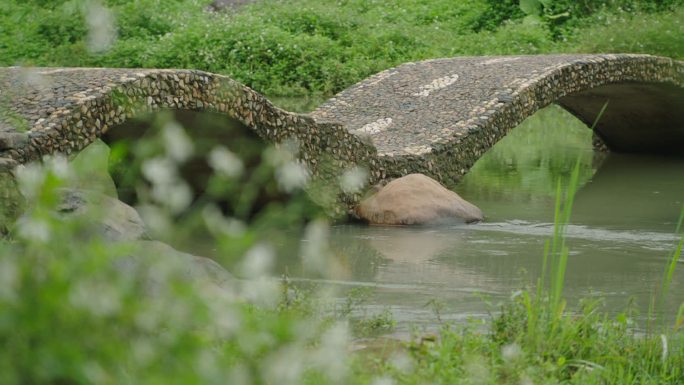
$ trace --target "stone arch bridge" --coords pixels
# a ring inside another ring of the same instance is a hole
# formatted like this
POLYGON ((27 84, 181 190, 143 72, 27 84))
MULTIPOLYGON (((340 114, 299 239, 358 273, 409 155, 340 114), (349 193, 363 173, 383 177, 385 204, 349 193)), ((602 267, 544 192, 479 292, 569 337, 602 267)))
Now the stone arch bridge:
POLYGON ((296 114, 279 109, 262 96, 228 77, 192 70, 72 68, 0 68, 0 169, 35 160, 46 154, 76 152, 136 114, 161 109, 206 111, 224 114, 250 128, 265 140, 277 143, 292 137, 300 144, 300 156, 316 175, 335 174, 358 163, 370 169, 370 183, 415 172, 426 173, 447 184, 453 183, 469 170, 476 160, 510 130, 536 111, 555 102, 591 126, 606 103, 607 108, 595 127, 596 139, 610 149, 625 152, 684 153, 684 62, 649 55, 605 54, 601 55, 559 55, 447 58, 405 64, 379 73, 338 94, 310 114, 296 114), (324 158, 332 161, 333 167, 321 167, 324 158))

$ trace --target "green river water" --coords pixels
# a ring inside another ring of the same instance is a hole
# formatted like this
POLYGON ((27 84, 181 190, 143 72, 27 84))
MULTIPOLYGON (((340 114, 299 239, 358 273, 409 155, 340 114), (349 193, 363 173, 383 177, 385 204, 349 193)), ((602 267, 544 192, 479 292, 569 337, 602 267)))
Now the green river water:
MULTIPOLYGON (((592 151, 590 130, 558 106, 541 111, 518 127, 481 158, 455 190, 463 197, 479 206, 486 213, 486 222, 474 225, 448 225, 432 227, 375 227, 345 224, 332 226, 330 233, 331 248, 338 267, 330 280, 307 276, 297 251, 280 256, 277 273, 286 272, 295 281, 311 281, 343 288, 370 287, 375 294, 361 311, 370 315, 388 309, 397 322, 397 334, 405 333, 413 326, 430 329, 438 324, 434 303, 439 303, 439 320, 456 321, 485 317, 518 290, 535 282, 540 273, 545 240, 551 238, 557 179, 568 177, 576 163, 580 163, 580 185, 567 234, 570 251, 565 284, 565 294, 571 307, 580 299, 588 297, 602 298, 609 312, 623 311, 632 303, 642 321, 646 316, 649 300, 660 285, 666 263, 678 240, 675 229, 684 199, 684 159, 614 154, 597 154, 592 151)), ((673 316, 684 299, 684 266, 680 260, 664 310, 673 316)), ((287 245, 280 245, 279 250, 297 250, 287 245)))

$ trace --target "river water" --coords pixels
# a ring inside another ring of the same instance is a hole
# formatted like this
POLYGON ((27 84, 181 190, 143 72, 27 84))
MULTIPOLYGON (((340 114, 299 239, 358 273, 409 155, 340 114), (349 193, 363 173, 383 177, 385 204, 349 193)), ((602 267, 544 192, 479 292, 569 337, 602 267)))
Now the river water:
MULTIPOLYGON (((674 230, 684 201, 684 159, 616 154, 595 154, 591 147, 591 134, 588 128, 557 106, 541 111, 518 127, 481 158, 461 183, 454 188, 461 196, 479 206, 486 213, 486 222, 474 225, 456 224, 431 227, 378 227, 344 224, 331 226, 330 235, 331 250, 338 268, 333 278, 322 279, 307 275, 297 252, 280 256, 277 273, 286 272, 295 281, 312 281, 341 288, 368 287, 375 293, 361 311, 370 315, 388 309, 397 322, 397 334, 405 333, 412 327, 432 329, 441 321, 462 321, 471 318, 484 318, 523 287, 529 287, 540 276, 544 244, 552 235, 557 179, 566 180, 578 161, 580 169, 580 185, 567 235, 570 250, 564 292, 572 309, 582 297, 603 298, 605 311, 614 312, 625 310, 631 303, 638 312, 636 317, 644 321, 653 292, 660 286, 666 264, 679 239, 674 230)), ((664 312, 673 317, 684 300, 684 260, 679 261, 664 312)))

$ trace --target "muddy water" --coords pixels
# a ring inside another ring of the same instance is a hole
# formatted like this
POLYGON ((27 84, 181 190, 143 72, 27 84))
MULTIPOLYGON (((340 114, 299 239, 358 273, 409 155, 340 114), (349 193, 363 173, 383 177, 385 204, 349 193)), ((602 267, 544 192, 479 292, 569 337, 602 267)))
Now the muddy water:
MULTIPOLYGON (((535 282, 540 273, 544 244, 551 237, 557 179, 567 179, 575 164, 579 161, 581 185, 567 232, 570 254, 566 276, 565 293, 571 306, 586 297, 603 298, 607 311, 618 312, 633 304, 644 320, 653 291, 659 287, 668 257, 678 241, 675 228, 684 200, 684 159, 620 155, 599 155, 592 152, 590 131, 563 110, 554 107, 542 111, 517 128, 483 157, 455 190, 461 195, 483 209, 488 219, 482 224, 408 228, 386 228, 351 225, 333 226, 331 230, 332 251, 339 267, 333 278, 317 281, 324 285, 373 288, 374 296, 362 310, 371 313, 389 309, 398 323, 398 334, 404 333, 411 327, 432 328, 441 320, 464 320, 470 317, 484 317, 518 290, 535 282)), ((664 311, 673 316, 684 299, 684 263, 680 261, 664 311)), ((299 256, 294 253, 280 260, 279 271, 286 271, 295 280, 317 279, 304 273, 299 256)))

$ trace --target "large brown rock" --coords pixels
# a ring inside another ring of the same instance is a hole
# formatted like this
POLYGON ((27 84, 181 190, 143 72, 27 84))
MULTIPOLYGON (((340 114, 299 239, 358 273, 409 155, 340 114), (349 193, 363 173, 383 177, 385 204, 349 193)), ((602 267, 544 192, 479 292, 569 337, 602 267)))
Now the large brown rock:
POLYGON ((355 209, 356 214, 362 219, 373 225, 408 225, 427 224, 457 219, 469 223, 483 220, 483 213, 479 208, 463 199, 454 192, 447 189, 434 179, 421 174, 411 174, 392 181, 371 196, 363 200, 355 209))

